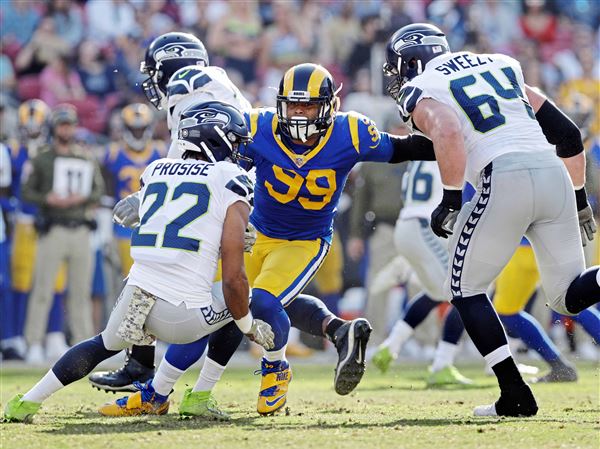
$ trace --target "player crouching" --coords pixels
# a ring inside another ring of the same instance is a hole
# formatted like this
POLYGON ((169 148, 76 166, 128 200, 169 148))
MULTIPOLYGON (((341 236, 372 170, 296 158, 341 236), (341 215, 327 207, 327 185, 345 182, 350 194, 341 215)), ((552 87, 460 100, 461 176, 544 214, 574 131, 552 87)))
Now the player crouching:
MULTIPOLYGON (((23 395, 14 396, 5 406, 5 420, 29 422, 39 409, 43 401, 65 386, 88 375, 96 365, 133 344, 147 344, 157 338, 168 342, 182 344, 193 342, 221 328, 233 320, 244 334, 268 350, 273 346, 273 333, 269 325, 253 318, 249 310, 249 288, 243 261, 244 237, 253 196, 245 171, 236 165, 238 145, 251 139, 243 117, 237 109, 219 101, 193 105, 187 111, 187 118, 180 123, 178 144, 185 150, 181 160, 161 159, 149 165, 142 176, 140 195, 140 224, 133 233, 131 251, 134 262, 126 285, 102 333, 71 348, 33 388, 23 395), (211 291, 220 253, 222 264, 223 297, 213 295, 211 291)), ((138 384, 139 392, 119 400, 106 409, 111 416, 128 416, 146 414, 165 414, 168 410, 170 388, 151 382, 145 385, 138 384)))

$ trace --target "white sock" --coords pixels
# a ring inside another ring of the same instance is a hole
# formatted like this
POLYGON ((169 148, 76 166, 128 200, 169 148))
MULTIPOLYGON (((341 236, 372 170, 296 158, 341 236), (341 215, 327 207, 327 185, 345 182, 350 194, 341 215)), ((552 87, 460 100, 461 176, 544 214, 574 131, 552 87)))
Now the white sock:
POLYGON ((508 343, 496 349, 490 353, 484 356, 485 362, 486 360, 487 365, 491 370, 495 365, 512 356, 508 343))
POLYGON ((295 344, 300 343, 300 330, 295 328, 290 328, 290 330, 288 336, 288 344, 291 343, 295 344))
POLYGON ((442 340, 440 340, 436 349, 436 350, 432 366, 432 372, 436 372, 448 366, 453 365, 458 345, 449 343, 442 340))
POLYGON ((221 366, 216 362, 206 357, 198 379, 193 389, 194 392, 201 391, 211 391, 220 379, 226 368, 225 366, 221 366))
POLYGON ((159 394, 165 396, 169 395, 178 379, 184 374, 184 371, 172 366, 167 360, 163 358, 152 381, 152 385, 155 391, 159 394))
POLYGON ((63 388, 64 386, 59 380, 51 369, 50 369, 40 381, 23 396, 23 400, 37 403, 41 403, 57 391, 63 388))
POLYGON ((281 349, 273 351, 263 351, 264 353, 264 358, 268 361, 274 362, 284 360, 285 358, 285 353, 287 345, 286 343, 281 349))
POLYGON ((414 333, 414 329, 403 320, 398 320, 389 335, 386 339, 381 346, 388 347, 391 353, 395 356, 397 356, 403 346, 406 342, 412 335, 414 333))

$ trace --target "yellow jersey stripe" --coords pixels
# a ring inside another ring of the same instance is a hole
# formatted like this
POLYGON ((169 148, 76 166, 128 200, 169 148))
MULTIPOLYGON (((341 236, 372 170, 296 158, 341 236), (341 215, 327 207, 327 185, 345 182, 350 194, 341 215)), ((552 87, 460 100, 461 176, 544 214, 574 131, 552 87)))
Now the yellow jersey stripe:
POLYGON ((357 153, 360 153, 359 139, 358 126, 358 116, 349 114, 348 116, 348 120, 351 137, 352 143, 357 153))
POLYGON ((258 111, 254 110, 250 112, 250 132, 252 137, 254 137, 257 131, 258 127, 258 119, 259 115, 258 111))

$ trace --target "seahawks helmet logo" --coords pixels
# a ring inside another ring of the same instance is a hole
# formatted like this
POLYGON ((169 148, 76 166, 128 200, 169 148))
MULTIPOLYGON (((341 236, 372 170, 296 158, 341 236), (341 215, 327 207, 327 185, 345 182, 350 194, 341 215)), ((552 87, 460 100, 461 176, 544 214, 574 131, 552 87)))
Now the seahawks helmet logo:
POLYGON ((160 62, 171 59, 190 58, 204 59, 206 55, 202 51, 196 48, 187 48, 185 44, 179 43, 174 43, 172 44, 168 44, 158 49, 153 55, 156 62, 160 62))
POLYGON ((224 127, 230 123, 231 117, 227 113, 211 108, 203 108, 197 112, 190 110, 186 111, 184 115, 192 117, 187 117, 181 121, 180 128, 184 128, 201 124, 212 124, 221 125, 224 127))
POLYGON ((420 32, 411 32, 413 33, 404 34, 397 40, 393 44, 393 50, 398 53, 405 48, 413 46, 422 45, 441 45, 447 48, 447 43, 444 37, 432 35, 426 35, 420 32))

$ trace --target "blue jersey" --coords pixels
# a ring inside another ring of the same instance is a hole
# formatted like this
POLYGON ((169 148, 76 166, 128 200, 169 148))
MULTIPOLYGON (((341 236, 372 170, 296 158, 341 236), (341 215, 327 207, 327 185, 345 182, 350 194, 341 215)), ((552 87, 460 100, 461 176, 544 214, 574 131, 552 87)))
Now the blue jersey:
POLYGON ((37 211, 37 207, 30 203, 23 202, 21 196, 21 186, 23 179, 26 174, 24 174, 29 157, 28 150, 25 145, 15 142, 9 145, 11 156, 12 173, 11 192, 10 194, 16 202, 14 205, 19 212, 23 214, 34 216, 37 211))
MULTIPOLYGON (((142 152, 136 152, 127 150, 117 144, 111 144, 108 149, 104 158, 103 165, 107 171, 111 174, 115 202, 120 200, 129 195, 140 190, 140 178, 146 167, 152 162, 163 157, 161 152, 157 147, 153 141, 142 152)), ((120 238, 131 238, 131 230, 115 224, 114 229, 115 235, 120 238)))
POLYGON ((278 134, 278 121, 274 108, 254 110, 245 117, 250 126, 253 142, 241 148, 241 152, 252 159, 256 170, 256 183, 254 197, 254 209, 249 219, 258 231, 271 238, 290 240, 311 240, 319 238, 330 239, 337 205, 349 173, 358 162, 365 161, 388 162, 393 154, 393 145, 388 133, 380 133, 373 122, 366 117, 355 112, 337 113, 333 124, 317 145, 311 148, 295 144, 278 134))

